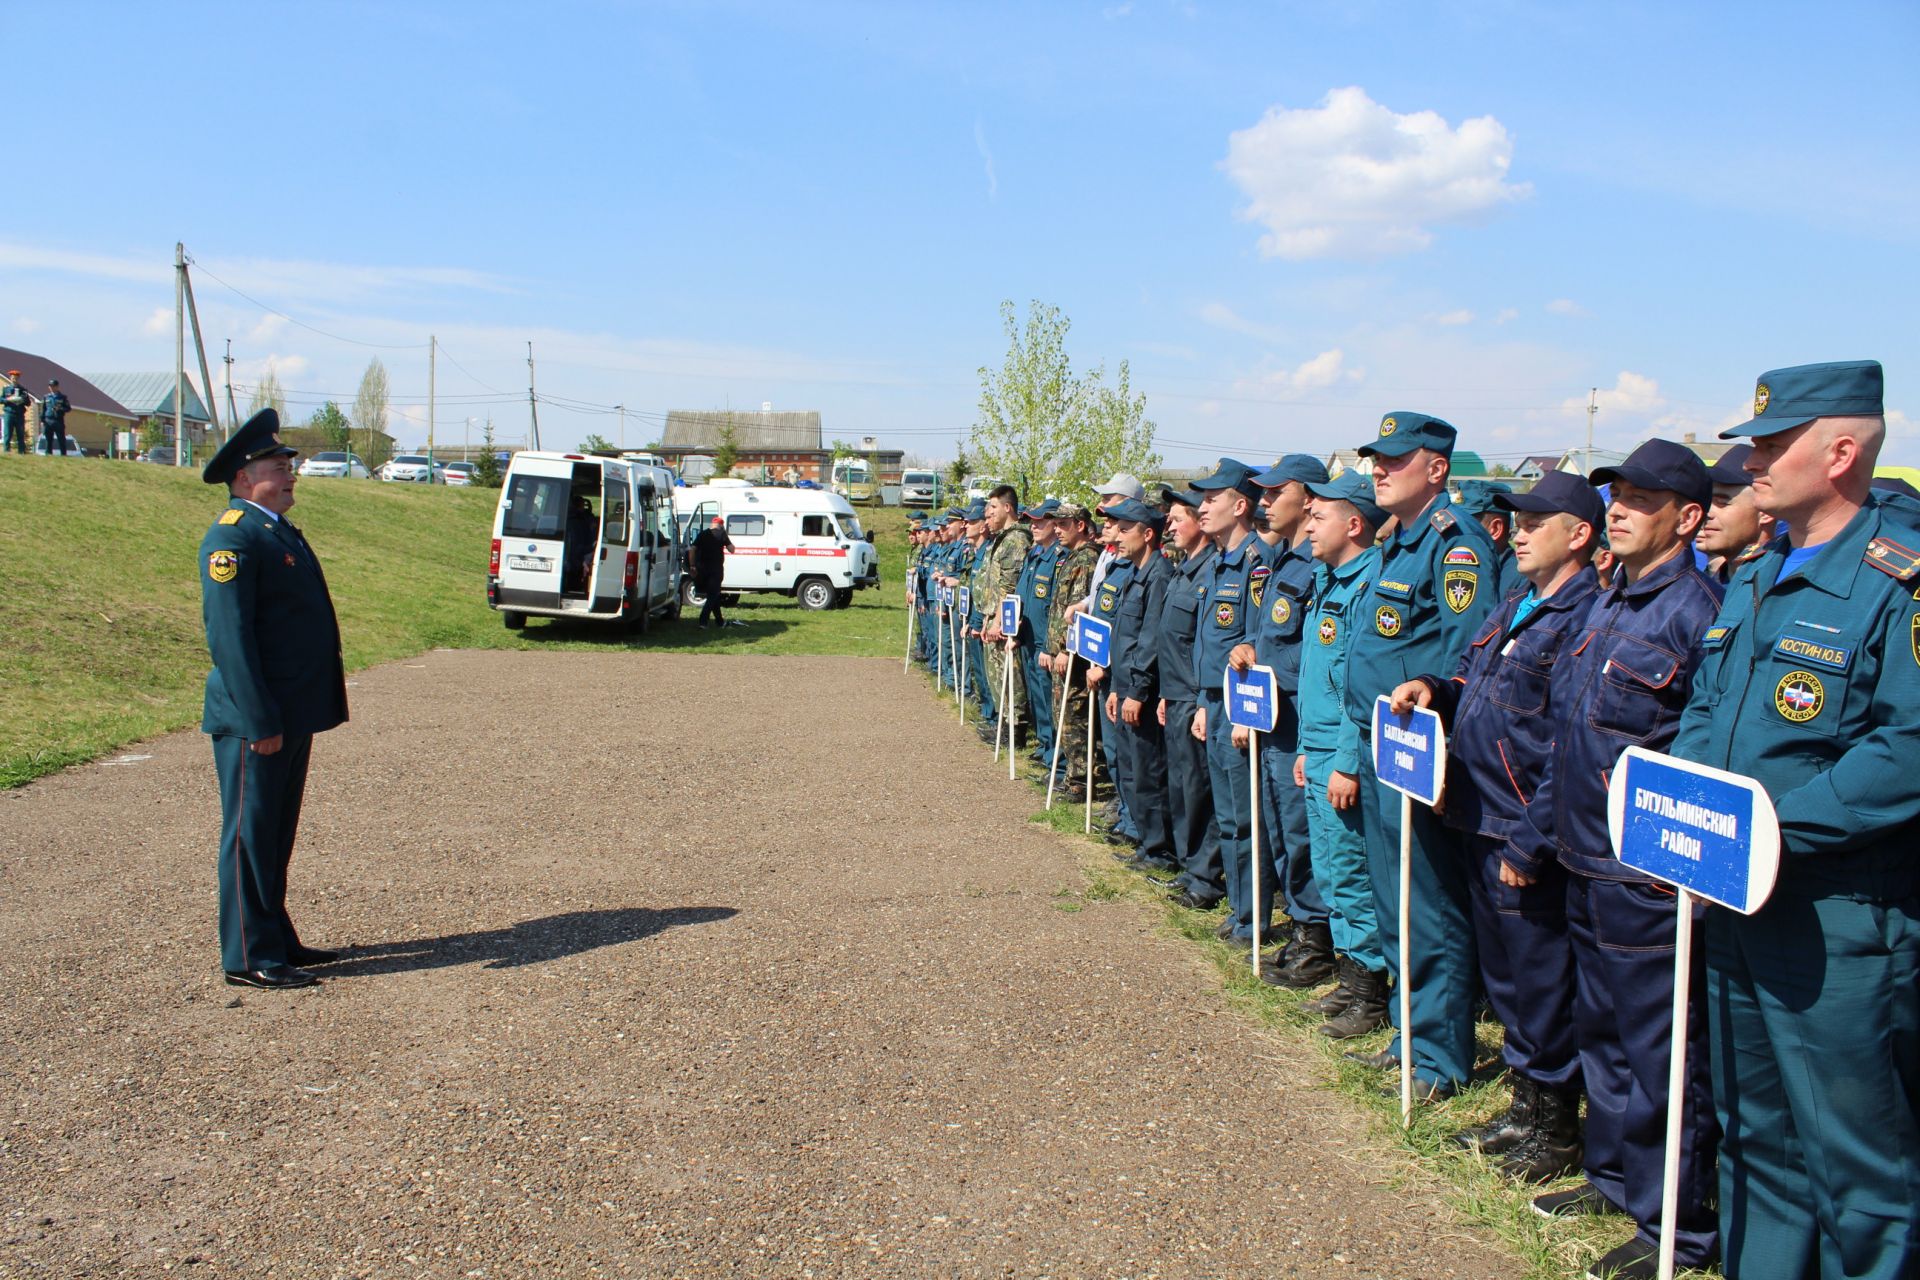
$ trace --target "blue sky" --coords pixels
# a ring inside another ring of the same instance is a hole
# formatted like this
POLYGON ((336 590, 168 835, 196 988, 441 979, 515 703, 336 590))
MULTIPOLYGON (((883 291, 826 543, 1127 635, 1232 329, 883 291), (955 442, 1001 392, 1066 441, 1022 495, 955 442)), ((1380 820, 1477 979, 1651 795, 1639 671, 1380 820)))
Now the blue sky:
POLYGON ((1600 444, 1715 430, 1737 417, 1765 367, 1870 356, 1887 364, 1893 462, 1920 463, 1920 151, 1920 5, 1886 4, 1166 4, 547 4, 102 5, 84 3, 10 13, 9 44, 33 65, 65 66, 59 93, 9 98, 20 170, 0 223, 0 339, 85 372, 171 367, 173 242, 187 243, 209 347, 231 340, 242 387, 272 361, 298 415, 327 395, 349 402, 370 355, 390 366, 403 444, 425 438, 426 336, 442 340, 435 438, 457 444, 469 417, 492 416, 504 441, 526 434, 526 341, 536 344, 544 445, 618 433, 609 405, 628 406, 627 444, 651 438, 667 408, 820 409, 827 434, 948 458, 975 418, 979 365, 1000 363, 999 302, 1042 299, 1067 313, 1078 367, 1128 360, 1170 463, 1331 449, 1368 438, 1383 411, 1416 408, 1454 420, 1463 445, 1503 459, 1582 444, 1588 388, 1601 388, 1600 444))

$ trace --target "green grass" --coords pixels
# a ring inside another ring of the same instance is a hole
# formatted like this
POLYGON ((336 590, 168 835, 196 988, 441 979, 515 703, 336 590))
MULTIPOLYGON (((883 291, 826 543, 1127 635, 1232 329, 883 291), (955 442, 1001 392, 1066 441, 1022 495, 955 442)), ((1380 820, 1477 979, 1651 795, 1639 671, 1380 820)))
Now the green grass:
MULTIPOLYGON (((178 469, 105 461, 73 461, 0 456, 0 581, 0 788, 11 787, 141 739, 197 723, 208 661, 202 632, 196 552, 201 536, 226 503, 224 491, 178 469)), ((485 601, 485 572, 495 491, 310 479, 301 484, 292 514, 320 555, 340 620, 349 671, 438 647, 538 650, 694 650, 720 653, 897 655, 904 650, 906 617, 900 590, 905 552, 905 513, 880 509, 860 513, 876 531, 883 586, 857 593, 850 608, 813 613, 780 596, 748 596, 729 614, 747 624, 716 633, 684 623, 657 626, 644 636, 573 622, 530 621, 525 632, 509 633, 485 601)))

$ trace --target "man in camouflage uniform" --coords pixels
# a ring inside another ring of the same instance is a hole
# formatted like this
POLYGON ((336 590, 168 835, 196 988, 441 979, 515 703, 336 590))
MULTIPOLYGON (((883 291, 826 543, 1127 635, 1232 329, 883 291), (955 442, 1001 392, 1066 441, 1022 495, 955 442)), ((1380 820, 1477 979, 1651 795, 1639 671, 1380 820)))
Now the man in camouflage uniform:
POLYGON ((1052 673, 1056 690, 1065 687, 1064 723, 1058 740, 1064 793, 1071 802, 1085 800, 1088 709, 1088 695, 1084 680, 1085 662, 1075 660, 1065 651, 1069 624, 1069 605, 1084 599, 1089 592, 1100 549, 1093 539, 1090 518, 1085 507, 1075 503, 1062 503, 1055 516, 1059 544, 1065 549, 1055 573, 1053 604, 1048 618, 1047 651, 1041 658, 1052 673))
POLYGON ((966 514, 966 557, 963 563, 963 581, 969 592, 969 606, 963 622, 968 689, 977 702, 982 722, 991 721, 996 714, 997 691, 989 687, 986 674, 984 647, 981 642, 981 632, 984 621, 983 600, 986 585, 989 545, 985 501, 979 500, 969 505, 966 514))
MULTIPOLYGON (((1008 638, 1000 628, 1000 604, 1008 595, 1017 595, 1019 579, 1033 539, 1030 529, 1020 523, 1017 492, 1011 485, 999 485, 990 494, 984 505, 988 532, 984 589, 978 599, 984 622, 981 634, 985 660, 984 675, 995 699, 1008 701, 1003 710, 1010 729, 1017 731, 1027 719, 1025 683, 1016 670, 1010 700, 1006 690, 1006 672, 1009 655, 1008 638)), ((998 722, 983 722, 980 732, 983 740, 994 741, 1000 733, 998 722)))

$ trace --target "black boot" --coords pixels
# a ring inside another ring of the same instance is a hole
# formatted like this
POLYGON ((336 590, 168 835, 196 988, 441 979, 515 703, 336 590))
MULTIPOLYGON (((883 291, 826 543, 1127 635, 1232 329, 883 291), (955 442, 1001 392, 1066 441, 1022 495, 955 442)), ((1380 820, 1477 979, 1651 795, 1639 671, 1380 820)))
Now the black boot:
POLYGON ((1296 923, 1293 944, 1288 948, 1286 964, 1280 976, 1280 985, 1297 990, 1307 990, 1321 985, 1335 975, 1336 967, 1329 924, 1324 922, 1296 923))
POLYGON ((1317 999, 1305 1002, 1301 1006, 1303 1011, 1326 1018, 1330 1018, 1344 1011, 1353 999, 1353 977, 1359 966, 1348 956, 1343 954, 1336 956, 1338 984, 1332 991, 1317 999))
POLYGON ((1532 1127, 1526 1138, 1502 1157, 1499 1163, 1503 1172, 1522 1181, 1541 1183, 1577 1171, 1581 1166, 1583 1154, 1579 1117, 1580 1090, 1567 1088, 1537 1087, 1532 1127))
MULTIPOLYGON (((1366 1034, 1387 1024, 1388 984, 1386 970, 1369 971, 1356 965, 1352 982, 1353 998, 1338 1016, 1327 1021, 1320 1029, 1322 1034, 1334 1039, 1346 1039, 1366 1034)), ((1383 1051, 1382 1057, 1392 1057, 1383 1051)))
POLYGON ((1521 1145, 1531 1132, 1539 1087, 1528 1078, 1515 1074, 1512 1079, 1512 1094, 1509 1109, 1485 1124, 1456 1133, 1451 1139, 1457 1146, 1491 1156, 1505 1153, 1521 1145))

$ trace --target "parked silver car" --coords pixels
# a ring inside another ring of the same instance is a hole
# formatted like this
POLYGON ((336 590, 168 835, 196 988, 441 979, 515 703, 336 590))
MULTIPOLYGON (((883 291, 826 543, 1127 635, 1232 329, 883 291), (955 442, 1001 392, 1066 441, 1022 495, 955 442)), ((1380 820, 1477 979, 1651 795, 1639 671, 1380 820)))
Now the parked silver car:
POLYGON ((304 460, 299 467, 300 477, 370 478, 371 473, 357 455, 335 451, 321 451, 304 460))

